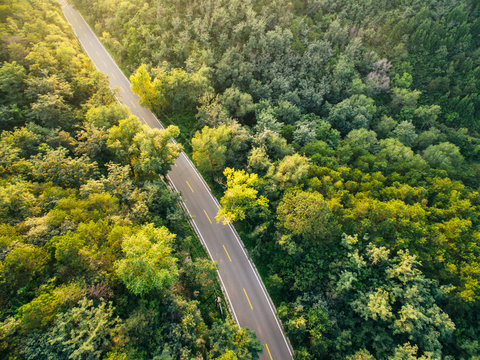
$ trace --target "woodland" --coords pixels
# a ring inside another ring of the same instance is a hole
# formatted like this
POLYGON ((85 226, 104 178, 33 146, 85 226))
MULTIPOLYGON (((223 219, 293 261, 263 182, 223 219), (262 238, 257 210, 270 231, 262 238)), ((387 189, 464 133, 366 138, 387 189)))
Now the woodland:
POLYGON ((192 0, 72 0, 133 83, 132 88, 168 127, 165 133, 145 129, 127 115, 129 111, 114 103, 106 84, 78 48, 53 1, 17 0, 0 8, 2 43, 0 76, 1 174, 0 212, 3 220, 0 260, 1 305, 0 350, 19 358, 29 358, 25 348, 52 344, 56 354, 68 354, 79 343, 62 338, 79 314, 110 320, 109 333, 97 340, 101 355, 114 358, 255 358, 259 348, 252 334, 223 319, 209 296, 219 289, 209 262, 162 178, 180 149, 167 142, 176 136, 217 195, 222 206, 216 220, 234 223, 260 272, 295 351, 294 359, 401 360, 426 359, 480 359, 480 3, 475 0, 192 0), (132 272, 137 260, 153 279, 143 284, 132 272), (32 6, 42 8, 26 22, 26 10, 32 6), (162 259, 152 258, 151 248, 161 248, 162 259), (167 153, 159 162, 151 158, 167 153))
POLYGON ((162 130, 151 130, 130 114, 128 108, 117 103, 104 75, 100 74, 80 47, 57 2, 52 0, 8 0, 0 3, 0 299, 0 358, 8 360, 87 360, 255 359, 262 348, 253 332, 239 328, 226 313, 227 308, 217 279, 216 268, 195 236, 175 194, 165 185, 164 176, 183 147, 168 141, 180 132, 174 125, 162 130), (216 300, 221 299, 222 311, 216 300))

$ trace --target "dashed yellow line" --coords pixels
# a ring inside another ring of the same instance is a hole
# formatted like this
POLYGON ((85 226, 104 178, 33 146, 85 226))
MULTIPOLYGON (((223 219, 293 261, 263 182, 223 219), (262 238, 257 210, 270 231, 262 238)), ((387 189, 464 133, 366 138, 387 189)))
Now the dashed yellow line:
POLYGON ((231 262, 232 262, 231 258, 224 244, 223 247, 230 261, 231 262))
POLYGON ((193 194, 194 191, 192 187, 191 186, 187 180, 186 183, 192 192, 193 194))
POLYGON ((253 310, 253 307, 251 303, 247 293, 244 287, 243 290, 245 294, 246 297, 251 309, 253 310))
POLYGON ((268 344, 265 344, 267 350, 270 358, 270 360, 273 360, 272 356, 269 349, 268 344))
POLYGON ((207 218, 212 225, 212 222, 205 209, 203 210, 207 218))

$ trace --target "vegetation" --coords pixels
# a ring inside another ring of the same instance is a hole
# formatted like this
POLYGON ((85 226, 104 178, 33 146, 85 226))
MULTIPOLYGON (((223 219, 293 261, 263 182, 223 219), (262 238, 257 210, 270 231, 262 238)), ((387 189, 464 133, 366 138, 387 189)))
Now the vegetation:
POLYGON ((77 48, 56 7, 48 2, 17 0, 1 6, 0 91, 1 160, 0 206, 1 294, 0 352, 19 358, 31 358, 44 349, 47 357, 152 358, 255 358, 259 346, 249 333, 221 320, 212 297, 215 286, 212 264, 202 257, 183 216, 161 180, 180 149, 165 140, 178 135, 204 175, 221 197, 217 221, 235 222, 275 302, 297 359, 474 359, 480 358, 480 85, 480 4, 473 0, 444 1, 228 0, 209 1, 149 0, 73 0, 131 78, 133 90, 165 123, 177 125, 159 133, 144 128, 123 108, 114 104, 106 83, 77 48), (100 323, 106 324, 95 339, 85 339, 83 330, 100 323), (147 273, 149 281, 137 275, 147 273))
MULTIPOLYGON (((257 359, 262 348, 251 331, 240 328, 217 307, 222 292, 217 281, 215 264, 210 261, 192 231, 175 195, 168 190, 163 179, 183 147, 168 140, 179 136, 179 129, 172 125, 161 131, 142 126, 125 106, 117 104, 104 76, 97 72, 76 41, 55 0, 15 0, 0 3, 0 355, 1 359, 116 359, 221 359, 257 359)), ((183 72, 187 80, 196 83, 198 79, 183 72)), ((170 84, 180 92, 182 84, 170 84)))
POLYGON ((480 7, 477 1, 385 1, 249 0, 193 1, 141 0, 111 1, 75 0, 101 37, 127 72, 132 72, 133 87, 165 122, 181 125, 182 137, 195 162, 220 196, 222 208, 216 220, 236 222, 278 308, 287 333, 294 346, 296 359, 408 359, 421 358, 470 359, 479 357, 480 261, 480 194, 480 99, 480 7))

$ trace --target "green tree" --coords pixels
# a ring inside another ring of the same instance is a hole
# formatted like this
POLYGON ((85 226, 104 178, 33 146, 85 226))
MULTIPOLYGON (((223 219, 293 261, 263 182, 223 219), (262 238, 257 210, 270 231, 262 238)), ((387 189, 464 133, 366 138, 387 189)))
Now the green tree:
POLYGON ((102 359, 111 347, 114 339, 119 332, 121 324, 118 318, 114 318, 114 309, 110 303, 101 302, 98 306, 94 306, 93 301, 85 298, 80 301, 79 305, 58 316, 53 327, 48 334, 48 343, 51 347, 51 352, 56 358, 77 360, 90 359, 102 359))
POLYGON ((18 64, 15 61, 10 63, 5 61, 0 67, 0 105, 9 104, 13 104, 22 105, 24 96, 23 92, 25 88, 25 84, 26 72, 24 67, 18 64))
POLYGON ((415 126, 409 121, 402 121, 397 125, 393 131, 393 134, 395 138, 396 138, 402 143, 406 146, 411 147, 412 147, 417 137, 416 131, 415 130, 415 126))
POLYGON ((171 125, 164 129, 151 129, 146 127, 134 137, 133 143, 138 149, 138 156, 136 160, 132 165, 134 170, 141 178, 154 179, 159 175, 165 176, 171 168, 176 159, 180 154, 183 148, 181 144, 172 142, 172 139, 177 138, 180 133, 178 127, 171 125))
POLYGON ((344 134, 348 133, 351 129, 368 128, 372 119, 376 112, 376 108, 374 100, 363 95, 354 95, 349 98, 342 101, 332 107, 328 119, 332 126, 344 134))
POLYGON ((193 153, 192 157, 195 163, 200 170, 210 174, 214 173, 223 169, 226 161, 227 146, 231 138, 231 131, 227 125, 222 125, 216 128, 204 127, 201 132, 197 131, 192 139, 192 147, 193 153))
POLYGON ((114 154, 115 158, 119 163, 132 165, 138 155, 138 150, 134 143, 134 138, 143 130, 138 118, 131 116, 129 118, 120 120, 118 125, 112 126, 108 131, 107 147, 114 154))
POLYGON ((431 145, 425 150, 423 154, 423 158, 432 166, 441 168, 446 169, 451 169, 459 166, 463 164, 464 159, 459 150, 457 146, 448 142, 444 142, 437 145, 431 145))
POLYGON ((53 183, 65 186, 78 186, 82 183, 86 182, 88 178, 92 177, 97 172, 97 164, 93 162, 85 155, 79 158, 74 158, 67 156, 68 150, 64 148, 60 147, 56 149, 48 149, 43 156, 39 155, 35 156, 32 160, 32 171, 34 176, 38 179, 42 179, 45 181, 52 181, 53 183))
POLYGON ((221 206, 216 218, 219 223, 221 221, 225 224, 238 220, 243 220, 247 217, 247 212, 253 209, 264 210, 268 209, 268 199, 267 199, 261 195, 257 196, 258 192, 255 188, 258 184, 258 174, 248 174, 243 170, 235 170, 231 168, 226 168, 224 174, 227 179, 227 189, 220 201, 221 206))
POLYGON ((277 217, 282 227, 289 233, 303 236, 309 239, 322 238, 328 237, 332 230, 332 211, 329 204, 325 201, 323 196, 317 192, 307 192, 300 190, 289 191, 285 194, 277 208, 277 217))
POLYGON ((256 338, 255 333, 245 328, 239 328, 230 318, 224 323, 219 323, 217 322, 213 324, 210 336, 211 348, 209 355, 213 358, 218 358, 223 355, 222 359, 230 359, 231 357, 224 357, 228 353, 233 353, 238 359, 257 360, 259 354, 264 348, 256 338))
POLYGON ((170 233, 165 227, 155 228, 153 224, 147 224, 134 234, 125 238, 122 242, 122 249, 126 258, 116 261, 116 270, 118 275, 129 291, 136 295, 143 296, 153 291, 167 290, 177 278, 177 273, 176 258, 172 256, 172 244, 176 236, 170 233))
POLYGON ((109 128, 115 125, 117 125, 120 120, 128 118, 130 114, 127 106, 118 104, 117 102, 112 104, 92 107, 85 113, 85 118, 88 123, 98 128, 109 128))
POLYGON ((300 184, 306 177, 310 166, 310 162, 308 158, 295 153, 295 154, 286 156, 280 161, 273 177, 277 184, 283 189, 300 184))

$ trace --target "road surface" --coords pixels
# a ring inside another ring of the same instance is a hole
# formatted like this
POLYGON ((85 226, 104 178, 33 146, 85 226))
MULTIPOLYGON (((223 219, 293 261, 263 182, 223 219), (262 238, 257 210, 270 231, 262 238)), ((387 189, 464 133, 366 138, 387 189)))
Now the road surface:
MULTIPOLYGON (((212 260, 217 262, 219 276, 233 315, 239 325, 254 330, 264 349, 259 359, 266 360, 285 360, 292 359, 292 350, 281 328, 274 305, 267 293, 258 273, 250 260, 238 235, 232 225, 219 224, 214 220, 220 206, 205 182, 185 153, 182 153, 168 175, 169 181, 176 190, 182 194, 183 205, 191 217, 192 224, 212 260)), ((109 78, 111 87, 118 89, 117 100, 130 108, 131 112, 152 128, 163 128, 162 124, 150 111, 139 104, 139 98, 130 90, 130 83, 80 14, 64 0, 60 0, 65 17, 71 24, 80 43, 99 71, 105 73, 109 78)))

